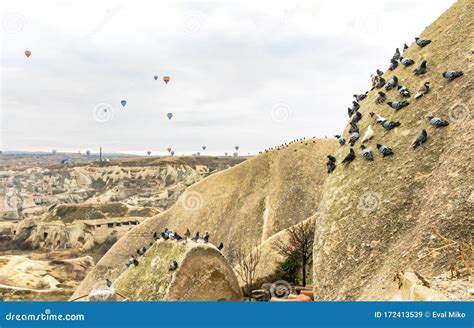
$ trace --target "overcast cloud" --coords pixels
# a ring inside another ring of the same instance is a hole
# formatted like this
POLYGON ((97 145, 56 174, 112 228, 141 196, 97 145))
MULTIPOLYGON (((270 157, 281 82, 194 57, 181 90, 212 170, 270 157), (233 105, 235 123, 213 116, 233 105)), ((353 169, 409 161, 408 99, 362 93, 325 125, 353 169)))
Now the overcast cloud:
POLYGON ((179 154, 198 152, 203 144, 208 146, 207 154, 232 153, 234 145, 240 145, 242 154, 252 153, 299 137, 330 136, 341 131, 347 122, 347 108, 351 103, 353 93, 362 93, 369 89, 371 73, 378 68, 385 70, 396 47, 408 43, 452 4, 454 0, 382 1, 241 1, 237 2, 117 1, 15 1, 1 2, 1 119, 0 148, 4 150, 49 150, 53 148, 63 151, 96 150, 102 145, 105 151, 143 154, 150 149, 154 154, 164 153, 169 145, 179 154), (161 80, 164 75, 172 77, 168 85, 161 80), (129 102, 123 110, 120 104, 122 98, 129 102), (33 55, 27 59, 23 53, 30 49, 33 55), (165 115, 169 112, 175 114, 171 121, 165 115), (105 113, 101 104, 108 104, 109 110, 105 113))

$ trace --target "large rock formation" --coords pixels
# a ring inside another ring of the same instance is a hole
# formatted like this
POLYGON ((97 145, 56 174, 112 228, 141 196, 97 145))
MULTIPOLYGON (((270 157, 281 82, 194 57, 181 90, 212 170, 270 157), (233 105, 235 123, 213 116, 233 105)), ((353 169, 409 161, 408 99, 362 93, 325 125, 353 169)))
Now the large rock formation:
POLYGON ((316 211, 322 191, 319 187, 326 177, 325 166, 326 155, 335 149, 336 143, 332 140, 303 140, 287 147, 257 156, 229 169, 212 175, 188 188, 181 196, 175 205, 166 212, 150 218, 129 232, 111 248, 81 285, 81 289, 86 290, 90 289, 98 279, 116 279, 125 269, 124 263, 136 249, 149 243, 154 231, 161 231, 166 227, 183 234, 188 227, 193 233, 197 231, 209 231, 212 243, 216 244, 224 242, 223 254, 227 257, 232 265, 236 264, 233 252, 241 245, 258 245, 276 233, 304 220, 316 211))
MULTIPOLYGON (((393 277, 397 271, 412 268, 426 277, 434 277, 447 271, 452 267, 456 270, 464 268, 472 259, 473 190, 474 180, 473 167, 473 121, 471 111, 473 90, 472 41, 474 3, 469 0, 459 0, 420 35, 433 41, 422 49, 414 43, 405 51, 404 56, 414 59, 416 67, 423 60, 427 60, 427 73, 422 76, 415 76, 412 68, 400 67, 383 75, 387 82, 394 74, 414 94, 426 79, 431 83, 431 91, 419 99, 409 99, 410 105, 396 112, 385 104, 376 106, 374 100, 379 90, 375 89, 361 103, 360 111, 363 117, 359 124, 362 136, 369 124, 374 125, 375 138, 364 144, 376 152, 376 143, 387 145, 393 149, 396 155, 383 159, 377 153, 373 162, 364 160, 359 151, 360 142, 356 142, 357 158, 345 169, 340 167, 326 180, 320 206, 321 218, 316 221, 316 235, 314 250, 314 270, 315 298, 321 300, 371 300, 384 299, 397 292, 393 277), (390 120, 401 122, 401 127, 386 132, 379 124, 375 126, 369 115, 370 110, 390 120), (449 127, 436 129, 429 125, 426 118, 429 113, 449 119, 449 127), (422 130, 426 129, 429 136, 427 143, 415 150, 409 146, 422 130), (450 82, 440 75, 447 70, 464 70, 464 76, 450 82)), ((349 146, 343 146, 335 153, 339 163, 348 152, 349 146)), ((396 90, 387 91, 388 100, 402 100, 396 90)))

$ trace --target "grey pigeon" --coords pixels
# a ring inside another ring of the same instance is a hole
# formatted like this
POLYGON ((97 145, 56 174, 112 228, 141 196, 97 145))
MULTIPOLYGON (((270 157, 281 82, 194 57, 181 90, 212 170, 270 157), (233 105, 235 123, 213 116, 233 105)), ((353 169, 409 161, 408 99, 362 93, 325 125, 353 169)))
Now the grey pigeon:
POLYGON ((177 261, 174 260, 170 262, 169 267, 169 271, 174 271, 178 268, 178 264, 177 261))
POLYGON ((394 154, 391 148, 388 147, 384 145, 380 144, 376 144, 376 146, 378 150, 383 156, 383 157, 392 155, 394 154))
POLYGON ((138 254, 139 255, 141 256, 145 254, 146 250, 146 246, 145 248, 144 246, 136 250, 138 254))
POLYGON ((431 116, 428 116, 428 120, 429 124, 437 128, 440 127, 445 127, 449 125, 449 123, 448 121, 438 117, 433 116, 429 115, 431 116))
POLYGON ((444 72, 443 71, 442 75, 444 78, 450 81, 451 81, 461 76, 463 76, 463 72, 461 71, 455 71, 449 70, 444 72))
POLYGON ((415 63, 414 60, 410 59, 411 58, 400 57, 400 62, 406 67, 413 65, 415 63))
POLYGON ((399 59, 401 55, 399 49, 400 48, 396 48, 395 52, 392 58, 393 60, 397 60, 399 59))
POLYGON ((127 264, 125 265, 128 267, 132 265, 137 266, 138 266, 139 262, 137 258, 133 255, 131 255, 129 259, 127 264))
POLYGON ((409 102, 407 101, 395 101, 393 102, 387 102, 388 105, 392 108, 398 111, 399 110, 409 105, 409 102))
POLYGON ((415 40, 417 45, 421 47, 425 47, 427 45, 431 43, 431 40, 419 38, 420 37, 416 37, 415 40))
POLYGON ((327 166, 327 172, 328 174, 332 173, 335 169, 336 167, 336 163, 334 161, 328 160, 326 164, 327 166))
POLYGON ((389 91, 398 86, 398 79, 396 75, 392 76, 385 87, 385 90, 388 91, 389 91))
POLYGON ((375 88, 379 89, 383 87, 384 86, 386 82, 384 78, 383 77, 379 77, 379 78, 375 86, 375 88))
POLYGON ((391 59, 390 63, 391 61, 391 63, 389 67, 389 70, 393 71, 394 70, 398 67, 398 61, 394 59, 391 59))
POLYGON ((195 236, 192 238, 191 239, 191 240, 196 242, 199 238, 199 232, 196 232, 195 236))
POLYGON ((336 135, 333 137, 337 138, 338 141, 340 145, 341 146, 345 145, 346 141, 343 137, 339 135, 336 135))
POLYGON ((353 97, 355 97, 357 102, 359 102, 366 98, 368 93, 367 91, 365 94, 360 94, 358 95, 354 94, 353 97))
POLYGON ((415 149, 419 146, 426 142, 428 138, 428 134, 427 134, 426 130, 423 129, 421 133, 415 140, 412 144, 412 148, 415 149))
POLYGON ((346 166, 350 164, 355 158, 356 156, 354 151, 353 148, 350 148, 350 151, 347 156, 343 159, 342 164, 346 166))
POLYGON ((359 139, 360 135, 359 131, 356 131, 352 133, 350 138, 349 143, 352 146, 354 146, 355 142, 359 139))
POLYGON ((385 130, 390 130, 401 125, 401 123, 399 122, 397 122, 385 120, 380 123, 385 130))
POLYGON ((209 233, 206 231, 202 238, 206 244, 209 240, 209 233))
POLYGON ((155 231, 153 234, 153 240, 155 240, 155 241, 159 239, 161 237, 159 237, 157 232, 155 231))
POLYGON ((380 77, 384 74, 383 73, 381 70, 377 69, 376 72, 379 77, 380 77))
POLYGON ((361 148, 363 157, 367 160, 372 161, 374 160, 373 155, 370 149, 371 148, 368 148, 363 145, 361 145, 360 148, 361 148))
POLYGON ((398 88, 398 91, 401 96, 409 98, 411 95, 411 94, 407 87, 399 85, 397 88, 398 88))
POLYGON ((384 92, 380 91, 379 90, 377 97, 375 99, 375 103, 378 104, 383 104, 387 98, 386 94, 384 92))
POLYGON ((405 42, 403 49, 404 50, 408 49, 409 48, 407 44, 405 42))
POLYGON ((336 158, 334 156, 330 155, 327 156, 328 160, 329 161, 336 163, 334 162, 336 162, 336 158))
POLYGON ((354 124, 360 121, 362 117, 362 114, 360 112, 356 112, 351 121, 351 124, 354 124))
POLYGON ((348 114, 350 118, 354 113, 358 111, 360 107, 359 103, 355 101, 352 102, 353 104, 351 108, 348 108, 348 114))
POLYGON ((423 60, 419 66, 414 70, 415 75, 422 75, 426 73, 427 69, 427 61, 425 60, 423 60))
POLYGON ((112 281, 107 278, 106 281, 107 288, 108 286, 110 288, 112 285, 112 281))
POLYGON ((350 125, 349 133, 360 132, 358 127, 356 123, 351 122, 350 125))

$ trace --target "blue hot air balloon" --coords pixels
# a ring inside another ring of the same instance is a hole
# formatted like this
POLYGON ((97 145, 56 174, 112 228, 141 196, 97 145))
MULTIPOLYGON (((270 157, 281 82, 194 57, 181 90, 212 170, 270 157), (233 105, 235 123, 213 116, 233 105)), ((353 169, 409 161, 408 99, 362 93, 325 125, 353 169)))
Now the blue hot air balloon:
POLYGON ((167 116, 170 121, 173 116, 173 114, 171 113, 167 113, 167 116))
POLYGON ((124 106, 128 103, 127 102, 126 100, 122 100, 121 103, 122 107, 126 107, 124 106))

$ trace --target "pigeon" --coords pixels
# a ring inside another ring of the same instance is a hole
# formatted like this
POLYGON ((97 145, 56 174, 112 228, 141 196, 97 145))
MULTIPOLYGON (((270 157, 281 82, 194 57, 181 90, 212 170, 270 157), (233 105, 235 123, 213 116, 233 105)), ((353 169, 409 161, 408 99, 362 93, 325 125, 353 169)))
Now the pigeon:
POLYGON ((356 123, 352 123, 351 121, 350 126, 349 133, 359 132, 359 129, 356 123))
POLYGON ((428 93, 430 87, 429 84, 430 84, 429 81, 426 81, 420 88, 416 94, 415 97, 415 99, 417 99, 421 97, 425 94, 428 93))
POLYGON ((413 65, 415 63, 414 60, 410 59, 411 58, 400 57, 400 62, 406 67, 413 65))
POLYGON ((394 154, 391 148, 390 148, 386 146, 381 144, 377 144, 376 146, 378 150, 383 156, 383 157, 392 155, 394 154))
POLYGON ((206 231, 202 238, 206 244, 209 240, 209 233, 206 231))
POLYGON ((169 238, 169 233, 167 232, 162 232, 161 235, 164 240, 168 240, 169 238))
POLYGON ((349 140, 349 144, 352 146, 354 146, 355 142, 359 139, 359 135, 360 137, 359 131, 356 131, 352 133, 349 140))
POLYGON ((423 129, 421 133, 415 140, 412 144, 412 148, 415 149, 419 146, 426 142, 428 138, 428 135, 425 129, 423 129))
POLYGON ((183 239, 182 235, 181 237, 177 232, 174 232, 174 239, 178 241, 184 240, 183 239))
POLYGON ((401 96, 409 98, 411 95, 411 94, 407 87, 399 85, 398 87, 398 91, 401 96))
POLYGON ((379 79, 379 76, 377 75, 373 75, 372 73, 371 77, 371 81, 372 85, 371 90, 374 89, 379 79))
POLYGON ((155 240, 155 241, 159 239, 161 237, 159 237, 157 232, 155 231, 153 234, 153 240, 155 240))
POLYGON ((328 160, 326 164, 327 166, 327 172, 328 174, 332 173, 335 169, 336 167, 336 163, 334 161, 328 160))
POLYGON ((141 256, 144 255, 146 251, 146 246, 145 248, 144 246, 140 248, 135 251, 141 256))
POLYGON ((381 70, 377 69, 376 72, 379 77, 380 77, 384 74, 383 73, 381 70))
POLYGON ((175 271, 178 267, 178 263, 174 260, 170 262, 169 267, 169 271, 175 271))
POLYGON ((387 102, 387 103, 389 106, 397 111, 409 105, 409 102, 407 101, 396 101, 392 102, 387 102))
POLYGON ((339 135, 336 135, 333 137, 337 138, 338 141, 340 145, 341 146, 345 145, 346 141, 343 137, 339 135))
POLYGON ((112 285, 112 281, 107 278, 105 282, 106 282, 107 287, 109 287, 109 289, 112 285))
POLYGON ((369 140, 373 137, 374 133, 374 132, 371 125, 370 124, 367 128, 367 129, 361 141, 362 143, 369 140))
POLYGON ((348 108, 348 114, 350 118, 355 112, 357 112, 359 110, 360 106, 358 103, 359 102, 353 101, 353 106, 348 108))
POLYGON ((131 255, 129 259, 127 264, 125 265, 128 267, 132 265, 137 266, 138 266, 139 262, 137 258, 133 255, 131 255))
POLYGON ((342 163, 343 164, 346 166, 350 164, 355 158, 356 156, 354 151, 353 148, 350 148, 350 151, 343 160, 342 163))
POLYGON ((390 130, 401 125, 401 123, 399 122, 384 120, 385 121, 381 122, 382 127, 386 130, 390 130))
POLYGON ((394 60, 398 60, 401 56, 399 49, 400 48, 396 48, 395 52, 392 58, 394 60))
POLYGON ((389 70, 393 71, 394 70, 398 67, 398 61, 394 59, 391 59, 390 63, 391 61, 391 63, 389 67, 389 70))
POLYGON ((196 242, 199 238, 199 232, 196 232, 195 236, 192 238, 191 239, 191 240, 196 242))
POLYGON ((409 48, 407 44, 405 42, 403 49, 404 50, 408 49, 409 48))
POLYGON ((380 91, 379 90, 377 97, 375 99, 375 103, 378 104, 383 104, 387 98, 386 94, 384 92, 380 91))
POLYGON ((386 119, 381 116, 373 112, 369 112, 369 114, 373 119, 375 123, 379 123, 385 121, 385 120, 386 119))
POLYGON ((351 124, 355 124, 361 120, 362 116, 363 115, 359 112, 356 112, 354 116, 351 121, 351 124))
POLYGON ((461 71, 453 71, 449 70, 451 71, 446 71, 442 73, 442 76, 446 79, 450 81, 451 81, 461 76, 463 76, 463 72, 461 71))
POLYGON ((334 162, 336 162, 336 158, 334 156, 330 155, 327 156, 328 160, 329 161, 336 163, 334 162))
POLYGON ((426 67, 427 61, 425 60, 423 60, 421 64, 414 70, 415 75, 421 75, 425 74, 427 70, 427 65, 426 67))
POLYGON ((368 93, 367 91, 365 94, 360 94, 358 95, 354 94, 353 97, 355 97, 357 102, 359 102, 366 98, 368 93))
POLYGON ((372 161, 373 161, 373 155, 370 149, 371 148, 368 148, 363 145, 361 145, 360 148, 361 148, 363 157, 367 160, 372 161))
POLYGON ((392 76, 385 87, 385 90, 388 91, 392 90, 393 88, 397 87, 398 83, 398 79, 396 75, 392 76))
POLYGON ((431 41, 431 40, 419 38, 420 37, 416 37, 415 40, 417 45, 423 48, 424 47, 432 42, 431 41))
POLYGON ((429 124, 437 128, 440 127, 445 127, 449 125, 449 123, 448 121, 441 118, 430 115, 430 116, 427 117, 428 119, 429 124))
POLYGON ((379 77, 379 78, 375 86, 375 88, 379 89, 383 87, 384 86, 386 82, 384 78, 383 77, 379 77))
POLYGON ((223 241, 222 243, 221 241, 217 248, 220 252, 224 247, 223 241))

